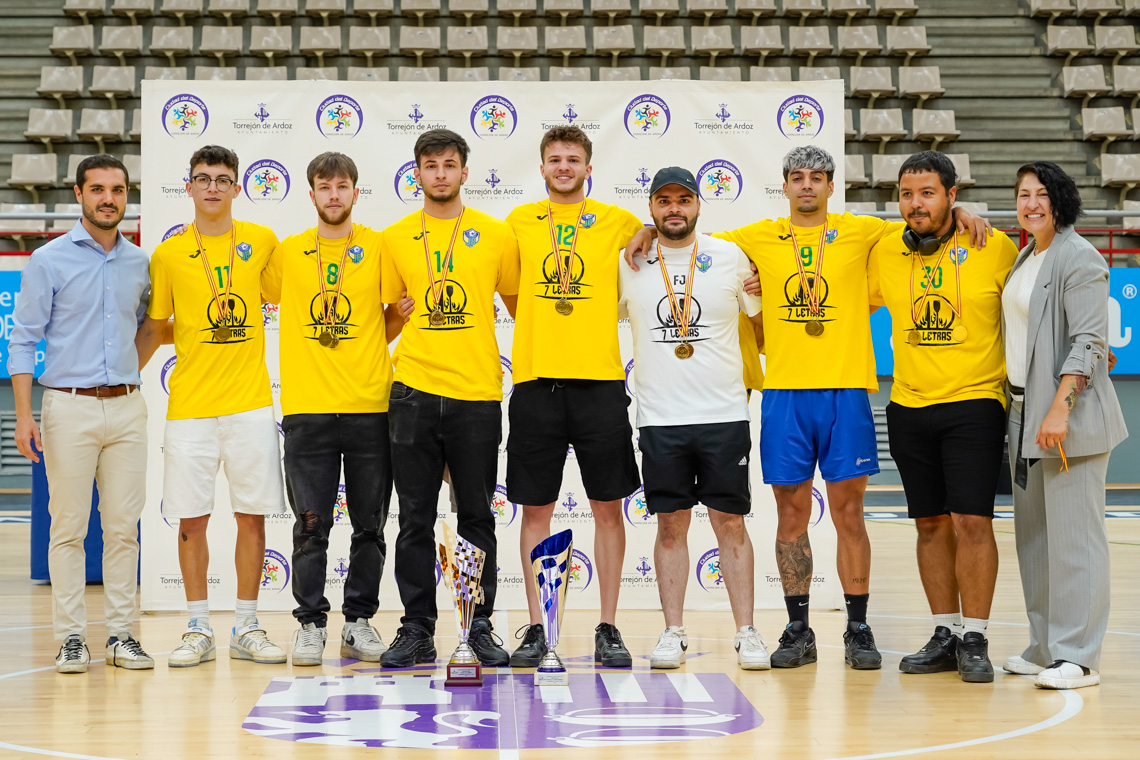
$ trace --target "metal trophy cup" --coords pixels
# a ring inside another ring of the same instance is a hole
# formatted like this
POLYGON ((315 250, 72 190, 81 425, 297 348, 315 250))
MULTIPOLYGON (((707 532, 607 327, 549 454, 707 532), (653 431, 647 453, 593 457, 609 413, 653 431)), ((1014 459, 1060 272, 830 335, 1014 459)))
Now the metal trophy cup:
POLYGON ((438 545, 444 583, 450 588, 457 613, 457 629, 460 642, 447 665, 447 677, 444 686, 483 686, 481 663, 468 642, 475 606, 484 600, 483 590, 480 584, 486 552, 456 534, 447 523, 443 523, 445 544, 438 545))
POLYGON ((530 556, 548 651, 541 660, 535 675, 535 685, 568 685, 568 675, 565 667, 555 651, 559 639, 560 625, 565 605, 572 560, 572 531, 568 529, 542 540, 532 551, 530 556))

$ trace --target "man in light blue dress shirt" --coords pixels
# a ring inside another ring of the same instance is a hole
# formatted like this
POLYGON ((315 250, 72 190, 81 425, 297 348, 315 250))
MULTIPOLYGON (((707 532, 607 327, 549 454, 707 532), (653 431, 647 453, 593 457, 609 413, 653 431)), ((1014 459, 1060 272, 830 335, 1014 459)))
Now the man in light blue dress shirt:
POLYGON ((78 165, 75 192, 84 214, 72 230, 35 251, 23 270, 10 341, 8 367, 12 378, 17 415, 16 442, 21 454, 38 463, 42 451, 49 485, 49 509, 52 519, 48 554, 52 588, 54 637, 61 643, 55 669, 62 673, 86 672, 90 657, 85 641, 86 628, 84 543, 90 514, 92 479, 98 483, 104 544, 103 561, 107 664, 130 669, 153 669, 153 660, 130 634, 136 611, 138 545, 137 524, 144 506, 147 455, 146 408, 141 393, 135 336, 145 314, 150 286, 147 253, 124 238, 117 229, 125 211, 129 182, 125 165, 110 155, 87 157, 78 165), (30 400, 38 341, 46 341, 41 427, 34 420, 30 400))

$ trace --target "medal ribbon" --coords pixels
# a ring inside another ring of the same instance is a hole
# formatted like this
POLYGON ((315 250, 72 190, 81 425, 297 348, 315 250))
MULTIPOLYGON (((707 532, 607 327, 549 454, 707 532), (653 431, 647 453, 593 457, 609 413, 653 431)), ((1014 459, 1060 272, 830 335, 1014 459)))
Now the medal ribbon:
POLYGON ((561 297, 565 299, 568 294, 572 276, 572 266, 582 218, 586 204, 585 198, 580 207, 574 228, 575 234, 569 252, 569 264, 564 266, 560 250, 559 241, 555 228, 551 204, 548 199, 547 206, 548 213, 547 215, 548 225, 557 272, 561 290, 561 297))
POLYGON ((344 268, 346 264, 348 254, 354 235, 351 230, 344 247, 337 272, 337 283, 333 301, 329 301, 327 295, 326 279, 320 251, 320 237, 318 228, 315 233, 316 254, 323 308, 322 321, 323 326, 329 327, 335 324, 335 311, 340 297, 345 276, 344 268))
MULTIPOLYGON (((912 322, 916 328, 933 286, 933 273, 928 278, 927 285, 916 307, 914 293, 914 263, 923 257, 919 254, 912 252, 912 262, 910 282, 910 298, 912 317, 912 322)), ((962 319, 962 305, 960 267, 960 256, 952 256, 951 259, 955 266, 956 296, 957 304, 946 301, 956 317, 962 319)), ((955 253, 958 247, 958 234, 956 228, 953 238, 944 245, 932 271, 936 271, 941 265, 952 243, 955 253)))
POLYGON ((809 287, 807 274, 802 262, 799 246, 795 236, 794 227, 789 219, 789 232, 793 247, 802 289, 808 300, 809 313, 816 318, 820 313, 820 305, 822 290, 822 264, 828 228, 828 220, 825 215, 825 221, 821 232, 815 266, 813 274, 814 278, 813 286, 809 287))
POLYGON ((224 296, 220 296, 218 288, 214 282, 214 274, 211 270, 201 236, 195 224, 191 224, 199 251, 199 256, 203 264, 214 299, 220 323, 224 324, 227 318, 226 307, 228 303, 232 284, 234 259, 236 250, 236 222, 232 222, 231 232, 231 242, 224 296))
POLYGON ((691 254, 688 275, 685 287, 683 307, 678 305, 673 287, 668 274, 664 258, 661 250, 660 243, 657 244, 658 259, 663 278, 665 283, 671 311, 674 321, 678 326, 683 339, 688 337, 693 285, 696 266, 698 247, 698 242, 694 241, 693 249, 691 254))
POLYGON ((426 218, 426 212, 421 210, 421 219, 422 239, 433 299, 432 310, 440 309, 439 304, 445 288, 455 243, 460 229, 465 211, 465 207, 461 206, 461 211, 456 223, 444 258, 441 263, 440 280, 437 290, 434 274, 431 270, 430 253, 427 239, 426 218))

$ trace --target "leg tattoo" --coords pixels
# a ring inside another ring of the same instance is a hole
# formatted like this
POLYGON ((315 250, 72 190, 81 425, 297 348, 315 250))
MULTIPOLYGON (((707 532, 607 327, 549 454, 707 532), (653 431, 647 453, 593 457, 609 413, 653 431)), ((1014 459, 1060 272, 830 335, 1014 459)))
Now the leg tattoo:
POLYGON ((809 594, 810 590, 813 570, 812 554, 807 531, 791 541, 776 540, 776 556, 785 595, 791 596, 809 594))

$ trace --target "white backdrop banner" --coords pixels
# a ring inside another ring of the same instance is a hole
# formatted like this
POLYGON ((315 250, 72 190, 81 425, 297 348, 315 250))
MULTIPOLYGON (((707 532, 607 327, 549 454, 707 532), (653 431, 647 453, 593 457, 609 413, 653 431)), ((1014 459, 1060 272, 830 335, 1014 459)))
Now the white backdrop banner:
MULTIPOLYGON (((312 157, 328 149, 347 153, 359 166, 361 195, 353 220, 380 229, 420 207, 423 193, 412 175, 414 141, 427 129, 448 128, 462 134, 471 146, 464 202, 503 219, 515 205, 545 197, 537 146, 543 133, 554 125, 574 124, 595 142, 589 197, 623 206, 648 222, 648 184, 660 167, 680 164, 697 174, 703 203, 700 230, 711 232, 789 213, 781 188, 782 155, 799 144, 817 143, 838 159, 832 209, 843 209, 843 85, 837 81, 784 83, 644 82, 538 83, 143 82, 142 181, 143 247, 150 252, 174 228, 193 219, 193 206, 184 189, 190 155, 201 145, 220 144, 237 151, 243 192, 233 206, 235 216, 272 227, 281 239, 317 223, 304 171, 312 157)), ((170 374, 176 370, 172 347, 164 346, 142 372, 149 413, 148 503, 142 520, 142 610, 180 610, 186 608, 176 549, 176 523, 162 517, 163 438, 170 374)), ((524 583, 531 582, 518 555, 520 508, 506 500, 503 482, 513 323, 500 303, 496 320, 504 377, 504 430, 496 498, 489 507, 497 516, 500 565, 498 607, 525 609, 524 583)), ((552 530, 574 529, 573 607, 599 607, 591 513, 572 451, 568 458, 552 530)), ((625 501, 627 545, 620 604, 626 608, 659 608, 653 557, 655 526, 639 490, 625 501)), ((753 511, 746 519, 756 550, 756 606, 782 608, 782 593, 773 552, 776 517, 772 491, 762 484, 758 454, 753 453, 753 511)), ((692 609, 729 609, 714 536, 704 507, 698 507, 689 539, 691 564, 686 605, 692 609)), ((218 473, 214 518, 209 527, 211 606, 231 610, 236 590, 233 565, 234 527, 224 473, 218 473)), ((291 511, 283 504, 280 513, 267 518, 267 546, 260 596, 262 610, 292 610, 291 511)), ((841 591, 834 568, 835 542, 822 480, 817 475, 811 531, 815 570, 814 598, 819 605, 841 607, 841 591)), ((340 607, 350 532, 342 485, 328 555, 327 592, 334 611, 340 607)), ((393 575, 399 504, 394 494, 386 532, 388 555, 380 596, 383 610, 401 608, 393 575)), ((279 419, 278 306, 265 305, 266 357, 279 419)), ((621 348, 630 395, 637 399, 630 332, 621 325, 621 348)), ((759 439, 759 394, 752 401, 754 447, 759 439)), ((447 487, 441 489, 439 517, 451 520, 447 487)), ((451 602, 440 587, 440 615, 450 615, 451 602)))

